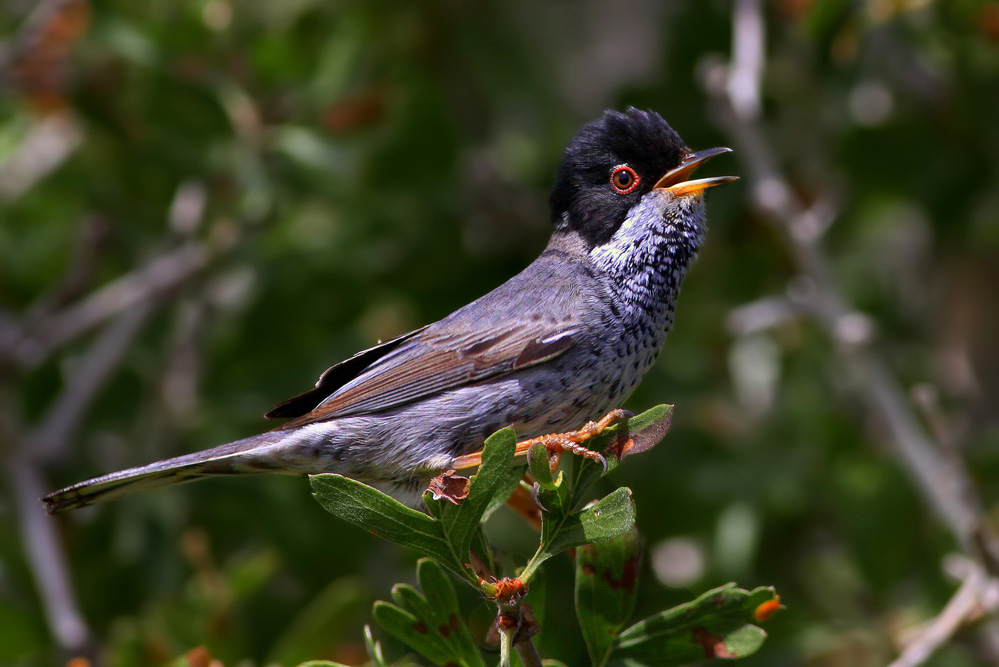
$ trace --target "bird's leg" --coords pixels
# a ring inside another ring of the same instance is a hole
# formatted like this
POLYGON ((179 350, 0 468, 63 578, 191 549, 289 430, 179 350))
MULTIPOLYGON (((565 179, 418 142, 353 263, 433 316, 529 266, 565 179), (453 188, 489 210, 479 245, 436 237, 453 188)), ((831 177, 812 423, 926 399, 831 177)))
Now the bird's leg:
POLYGON ((580 429, 564 433, 545 435, 523 441, 518 443, 514 455, 524 455, 537 442, 542 443, 548 451, 550 467, 553 472, 558 468, 562 453, 566 451, 599 462, 606 471, 607 465, 605 457, 600 453, 587 448, 582 444, 598 436, 615 422, 628 418, 629 413, 622 409, 615 409, 596 422, 589 421, 580 429))
MULTIPOLYGON (((534 444, 540 442, 546 447, 550 456, 550 465, 553 471, 558 467, 562 453, 566 451, 598 462, 606 468, 606 460, 603 454, 586 448, 583 443, 599 435, 614 423, 631 416, 626 410, 615 409, 596 422, 589 422, 578 430, 563 433, 549 434, 518 442, 515 451, 515 456, 524 456, 534 444)), ((459 470, 475 467, 481 463, 482 451, 457 457, 452 461, 452 469, 459 470)))

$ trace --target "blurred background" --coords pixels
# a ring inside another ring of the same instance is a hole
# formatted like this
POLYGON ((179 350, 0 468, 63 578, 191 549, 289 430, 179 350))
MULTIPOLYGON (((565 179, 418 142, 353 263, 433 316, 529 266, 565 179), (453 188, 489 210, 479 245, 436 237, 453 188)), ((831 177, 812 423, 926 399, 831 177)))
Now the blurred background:
MULTIPOLYGON (((577 128, 607 109, 632 105, 661 112, 695 150, 725 144, 737 152, 713 162, 704 175, 740 174, 743 180, 709 195, 710 235, 684 287, 665 353, 626 407, 639 411, 665 401, 677 405, 673 429, 661 446, 620 466, 612 482, 634 489, 640 529, 648 549, 636 619, 728 581, 776 586, 786 609, 765 625, 772 637, 747 665, 885 665, 914 643, 941 645, 925 665, 999 665, 993 528, 999 501, 999 2, 911 0, 718 0, 692 2, 327 2, 6 0, 0 7, 0 452, 0 665, 53 665, 82 654, 109 665, 159 665, 202 645, 226 665, 294 664, 311 657, 363 664, 362 628, 393 583, 412 580, 414 556, 325 515, 302 479, 270 476, 200 482, 54 518, 45 517, 38 496, 83 478, 203 448, 267 429, 261 415, 279 400, 309 388, 324 368, 371 344, 437 319, 504 281, 538 255, 549 234, 547 196, 562 149, 577 128)), ((548 615, 539 644, 544 655, 583 665, 585 651, 571 614, 548 615)), ((543 592, 549 604, 571 610, 571 566, 564 556, 548 565, 543 592)), ((490 530, 506 550, 528 549, 532 538, 513 516, 497 516, 490 530)))

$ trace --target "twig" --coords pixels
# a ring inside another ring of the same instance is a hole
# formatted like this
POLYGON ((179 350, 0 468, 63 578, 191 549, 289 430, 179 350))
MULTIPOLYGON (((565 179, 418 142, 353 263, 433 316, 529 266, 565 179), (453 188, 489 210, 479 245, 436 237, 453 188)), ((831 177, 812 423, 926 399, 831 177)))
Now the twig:
POLYGON ((74 370, 66 385, 47 412, 41 423, 28 438, 32 445, 29 454, 33 462, 46 463, 58 458, 64 451, 72 433, 114 370, 118 365, 149 315, 153 312, 154 304, 146 300, 120 314, 116 320, 110 324, 92 344, 78 368, 74 370))
POLYGON ((167 354, 167 361, 160 378, 160 392, 163 406, 172 422, 189 418, 198 401, 198 386, 201 364, 201 349, 200 340, 209 313, 209 309, 204 297, 199 295, 180 302, 177 307, 175 330, 167 354))
MULTIPOLYGON (((852 325, 866 320, 849 307, 819 246, 820 231, 826 227, 831 216, 830 210, 808 209, 797 196, 779 169, 758 121, 758 108, 733 97, 733 90, 743 91, 749 85, 759 93, 763 68, 755 60, 749 64, 734 62, 726 74, 718 68, 706 72, 706 87, 717 103, 719 122, 738 147, 737 155, 743 162, 753 202, 761 214, 783 234, 799 269, 813 284, 814 290, 807 305, 835 342, 840 355, 857 376, 857 385, 869 405, 887 427, 899 459, 908 470, 929 505, 933 507, 966 552, 977 553, 982 531, 988 531, 987 543, 995 543, 961 459, 946 460, 925 433, 897 380, 892 376, 884 362, 866 347, 866 336, 853 335, 859 328, 852 325)), ((733 57, 761 58, 766 49, 760 0, 738 0, 734 17, 733 57)))
POLYGON ((779 169, 759 121, 759 94, 763 70, 760 60, 766 48, 761 0, 738 0, 734 15, 733 62, 725 73, 720 66, 706 72, 706 87, 717 103, 718 119, 739 149, 737 153, 745 168, 753 201, 759 212, 783 235, 799 270, 813 286, 803 303, 835 342, 838 355, 854 373, 857 387, 871 409, 887 427, 896 456, 907 470, 929 506, 940 516, 963 550, 979 562, 943 611, 892 665, 896 667, 913 667, 923 662, 969 618, 988 587, 996 585, 987 574, 999 570, 999 540, 988 521, 964 463, 953 447, 937 447, 921 424, 899 381, 892 375, 887 364, 870 349, 870 327, 867 318, 851 309, 819 245, 822 233, 833 220, 833 210, 828 203, 808 209, 795 193, 779 169))
POLYGON ((67 651, 78 652, 84 648, 89 640, 89 630, 77 603, 61 543, 56 532, 57 523, 41 510, 38 500, 46 491, 38 468, 21 453, 14 456, 10 462, 9 473, 11 487, 14 491, 25 553, 39 592, 49 627, 59 647, 67 651))
POLYGON ((949 640, 960 627, 979 611, 983 592, 988 584, 988 577, 984 569, 970 562, 971 569, 961 585, 939 614, 920 632, 918 636, 889 667, 915 667, 922 664, 945 643, 949 640))
POLYGON ((207 266, 210 256, 206 248, 199 244, 189 243, 160 256, 143 266, 99 289, 76 304, 36 323, 18 344, 15 351, 18 361, 26 366, 33 367, 44 361, 53 350, 79 335, 95 327, 117 313, 128 309, 176 287, 207 266))
POLYGON ((742 116, 755 117, 760 111, 760 93, 758 83, 762 75, 764 67, 765 26, 759 4, 759 0, 736 0, 734 7, 733 29, 735 33, 733 40, 733 62, 727 85, 727 94, 734 107, 742 116))
POLYGON ((522 637, 514 646, 523 666, 524 667, 542 667, 542 659, 530 637, 522 637))
POLYGON ((182 183, 175 194, 167 216, 170 228, 177 235, 183 237, 190 237, 198 228, 202 221, 207 201, 207 190, 202 182, 190 180, 182 183))
POLYGON ((40 180, 55 169, 71 155, 83 140, 84 132, 75 116, 68 112, 52 113, 32 128, 18 147, 4 162, 0 163, 0 201, 12 202, 29 190, 40 180))
POLYGON ((742 306, 731 311, 726 319, 726 329, 731 333, 737 336, 744 336, 758 331, 770 329, 785 322, 799 318, 803 314, 801 309, 788 298, 781 296, 774 296, 760 299, 742 306))
POLYGON ((89 289, 99 262, 100 254, 110 235, 111 226, 105 218, 99 215, 90 215, 79 225, 73 256, 61 279, 29 308, 25 317, 25 322, 31 322, 51 314, 82 295, 89 289))
POLYGON ((46 491, 40 465, 61 453, 71 433, 104 384, 155 306, 152 302, 146 301, 122 313, 95 341, 81 364, 40 425, 30 435, 20 438, 20 445, 13 454, 10 471, 11 485, 15 494, 26 557, 42 601, 49 627, 59 646, 68 651, 79 652, 89 641, 89 630, 78 606, 61 543, 55 529, 57 525, 40 508, 38 500, 46 491))

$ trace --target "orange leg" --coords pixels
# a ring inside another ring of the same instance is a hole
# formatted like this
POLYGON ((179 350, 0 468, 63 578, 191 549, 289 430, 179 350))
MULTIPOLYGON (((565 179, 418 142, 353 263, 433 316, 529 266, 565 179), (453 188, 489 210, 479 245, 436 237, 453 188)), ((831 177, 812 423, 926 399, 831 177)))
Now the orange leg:
MULTIPOLYGON (((628 417, 630 413, 621 409, 615 409, 596 422, 589 422, 579 430, 556 434, 549 434, 518 442, 515 451, 515 456, 525 455, 534 444, 540 442, 545 446, 550 455, 550 464, 553 471, 558 467, 561 455, 565 451, 599 462, 606 468, 606 460, 601 453, 590 450, 581 444, 599 435, 612 424, 628 417)), ((482 451, 458 457, 453 461, 452 466, 456 471, 474 467, 481 463, 482 451)))

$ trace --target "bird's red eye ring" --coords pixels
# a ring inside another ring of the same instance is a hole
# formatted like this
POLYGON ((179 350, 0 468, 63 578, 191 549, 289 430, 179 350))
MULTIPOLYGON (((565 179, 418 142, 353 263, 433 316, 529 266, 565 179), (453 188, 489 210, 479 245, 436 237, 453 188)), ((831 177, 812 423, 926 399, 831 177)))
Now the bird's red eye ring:
POLYGON ((637 173, 629 166, 623 165, 614 168, 610 178, 610 182, 615 191, 621 194, 627 194, 633 192, 638 186, 641 180, 637 173))

